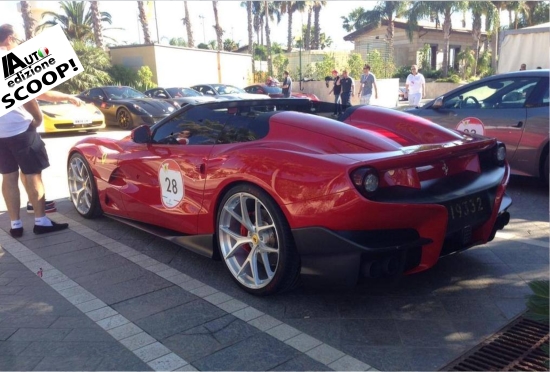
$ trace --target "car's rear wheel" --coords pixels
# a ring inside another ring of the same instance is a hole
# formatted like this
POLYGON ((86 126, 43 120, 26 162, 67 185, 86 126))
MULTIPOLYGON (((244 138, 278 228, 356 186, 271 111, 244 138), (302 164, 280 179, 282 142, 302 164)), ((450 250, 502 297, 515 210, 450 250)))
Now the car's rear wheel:
POLYGON ((542 171, 543 180, 544 180, 547 186, 549 185, 550 171, 549 157, 547 153, 545 159, 542 171))
POLYGON ((257 295, 267 295, 290 289, 296 283, 300 268, 300 261, 288 223, 284 215, 278 206, 266 192, 252 185, 239 185, 230 189, 225 195, 221 202, 217 215, 217 238, 219 245, 221 257, 235 281, 247 292, 257 295))
POLYGON ((86 218, 92 218, 100 216, 102 213, 97 188, 90 168, 85 158, 80 153, 75 153, 70 157, 67 171, 68 175, 68 182, 70 197, 72 202, 79 214, 86 218))
POLYGON ((133 127, 133 121, 132 117, 130 113, 127 109, 121 107, 117 113, 117 120, 119 125, 121 129, 125 129, 125 130, 134 128, 133 127))

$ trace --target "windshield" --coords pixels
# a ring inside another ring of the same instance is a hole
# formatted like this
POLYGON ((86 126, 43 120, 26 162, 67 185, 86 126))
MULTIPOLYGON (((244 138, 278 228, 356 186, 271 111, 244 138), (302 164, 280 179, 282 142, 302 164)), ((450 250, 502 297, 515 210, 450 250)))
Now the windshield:
POLYGON ((116 99, 137 98, 148 98, 144 94, 132 88, 128 87, 105 87, 104 90, 106 94, 108 99, 116 99))
POLYGON ((198 92, 190 88, 167 88, 166 90, 170 95, 170 96, 174 98, 183 97, 190 97, 201 96, 201 93, 198 92))
POLYGON ((236 86, 226 85, 214 85, 213 88, 221 95, 226 94, 245 93, 246 93, 243 89, 235 87, 236 86))

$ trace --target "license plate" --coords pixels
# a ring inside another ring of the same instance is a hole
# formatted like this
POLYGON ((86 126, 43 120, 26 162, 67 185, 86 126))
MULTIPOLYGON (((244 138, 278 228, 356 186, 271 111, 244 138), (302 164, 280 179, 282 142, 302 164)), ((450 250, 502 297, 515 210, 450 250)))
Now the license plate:
POLYGON ((489 199, 487 193, 480 193, 448 202, 446 205, 448 212, 448 232, 456 231, 465 227, 466 226, 474 226, 483 222, 491 215, 491 209, 489 203, 489 199))
POLYGON ((93 121, 89 118, 77 118, 73 120, 73 124, 78 125, 91 124, 92 122, 93 121))

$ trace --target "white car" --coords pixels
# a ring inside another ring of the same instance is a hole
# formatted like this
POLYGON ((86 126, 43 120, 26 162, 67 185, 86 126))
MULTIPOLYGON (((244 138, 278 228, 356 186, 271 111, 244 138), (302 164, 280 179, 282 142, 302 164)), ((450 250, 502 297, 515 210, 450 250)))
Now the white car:
POLYGON ((191 88, 201 93, 205 96, 209 96, 218 99, 234 100, 235 99, 255 99, 255 100, 264 98, 269 100, 269 96, 262 97, 256 94, 252 94, 248 93, 243 89, 231 85, 221 84, 204 84, 192 86, 191 88))

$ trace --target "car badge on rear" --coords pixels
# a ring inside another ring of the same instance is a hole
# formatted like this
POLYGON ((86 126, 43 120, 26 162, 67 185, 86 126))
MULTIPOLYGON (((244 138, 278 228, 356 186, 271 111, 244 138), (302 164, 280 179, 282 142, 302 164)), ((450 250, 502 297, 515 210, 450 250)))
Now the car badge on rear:
POLYGON ((445 175, 448 175, 449 168, 448 168, 447 164, 443 161, 442 169, 445 175))

